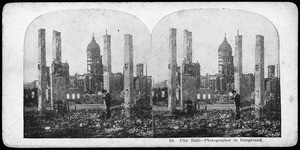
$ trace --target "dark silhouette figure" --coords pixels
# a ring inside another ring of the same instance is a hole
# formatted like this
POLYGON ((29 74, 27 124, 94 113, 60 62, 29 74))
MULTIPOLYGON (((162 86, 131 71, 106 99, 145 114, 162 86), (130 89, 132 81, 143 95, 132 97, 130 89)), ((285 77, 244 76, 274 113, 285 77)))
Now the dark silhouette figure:
POLYGON ((233 95, 233 98, 232 99, 234 100, 236 109, 236 120, 240 119, 240 95, 234 90, 232 91, 233 95))
POLYGON ((106 90, 102 90, 102 91, 104 95, 103 99, 105 100, 106 106, 106 119, 109 119, 111 116, 110 110, 111 104, 111 97, 110 92, 109 94, 106 90))
POLYGON ((193 114, 193 100, 192 102, 189 98, 185 103, 186 104, 187 114, 189 115, 193 114))

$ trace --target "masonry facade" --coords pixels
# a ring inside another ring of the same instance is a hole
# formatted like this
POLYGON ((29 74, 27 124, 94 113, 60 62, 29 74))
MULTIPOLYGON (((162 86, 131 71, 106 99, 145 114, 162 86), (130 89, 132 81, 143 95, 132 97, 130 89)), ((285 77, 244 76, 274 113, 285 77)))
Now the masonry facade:
POLYGON ((45 110, 46 108, 46 102, 45 104, 46 98, 47 80, 46 73, 46 47, 45 42, 46 44, 45 33, 45 29, 39 29, 38 32, 38 110, 41 111, 45 110))
POLYGON ((177 29, 173 28, 172 27, 169 31, 169 69, 168 67, 169 71, 168 90, 168 109, 171 113, 172 112, 175 110, 176 102, 176 79, 177 63, 177 50, 176 35, 177 29))
POLYGON ((60 101, 65 102, 66 102, 66 93, 69 83, 69 66, 67 62, 63 63, 62 64, 61 57, 62 57, 61 54, 61 33, 57 31, 53 30, 52 52, 53 62, 52 60, 51 67, 50 85, 51 93, 51 109, 56 109, 56 105, 55 104, 60 101))
POLYGON ((255 56, 255 113, 256 117, 259 117, 259 109, 263 107, 265 103, 264 98, 264 37, 260 35, 256 35, 256 39, 255 56))

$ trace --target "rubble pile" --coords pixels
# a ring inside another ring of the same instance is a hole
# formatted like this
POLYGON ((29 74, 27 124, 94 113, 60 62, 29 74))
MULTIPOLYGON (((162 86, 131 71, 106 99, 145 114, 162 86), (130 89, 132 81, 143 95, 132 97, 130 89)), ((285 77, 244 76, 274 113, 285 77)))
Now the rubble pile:
POLYGON ((119 107, 112 112, 110 119, 105 119, 105 110, 96 109, 82 110, 68 112, 61 114, 49 111, 42 115, 37 112, 32 111, 30 112, 25 112, 24 117, 25 122, 24 133, 25 137, 33 138, 37 138, 41 137, 46 138, 65 138, 74 137, 79 138, 102 137, 148 137, 152 136, 151 127, 152 123, 150 118, 146 119, 145 120, 142 116, 139 120, 135 115, 129 118, 125 117, 123 107, 119 107))
POLYGON ((201 111, 197 112, 193 115, 183 115, 175 117, 167 117, 165 112, 156 112, 156 125, 158 137, 179 137, 179 133, 181 137, 185 136, 194 137, 192 136, 203 137, 281 137, 281 131, 280 110, 277 108, 280 108, 280 104, 276 102, 272 102, 261 110, 261 115, 259 119, 255 118, 254 113, 254 109, 252 108, 242 111, 240 120, 234 120, 235 115, 233 110, 221 110, 201 111))
MULTIPOLYGON (((117 138, 128 137, 126 138, 139 137, 153 137, 151 107, 142 103, 138 103, 130 109, 131 113, 130 117, 125 116, 123 107, 118 107, 111 112, 112 114, 110 119, 105 119, 105 111, 100 109, 94 109, 73 111, 64 113, 56 113, 51 111, 41 114, 33 111, 24 113, 24 135, 28 138, 37 138, 41 137, 46 138, 92 138, 96 137, 101 138, 113 137, 117 138)), ((168 115, 167 111, 157 111, 153 112, 155 119, 155 137, 281 137, 281 130, 280 111, 273 105, 271 106, 266 106, 261 112, 261 116, 258 120, 254 116, 254 110, 250 109, 242 111, 240 120, 234 120, 234 111, 230 110, 221 110, 201 111, 194 113, 196 114, 189 115, 179 111, 172 115, 168 115)))

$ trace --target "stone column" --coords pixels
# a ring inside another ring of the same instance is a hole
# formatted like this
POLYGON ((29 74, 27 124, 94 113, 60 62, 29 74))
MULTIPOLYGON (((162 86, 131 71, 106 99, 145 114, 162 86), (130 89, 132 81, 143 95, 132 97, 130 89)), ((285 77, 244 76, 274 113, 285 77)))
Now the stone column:
POLYGON ((268 65, 268 78, 274 78, 275 76, 275 65, 268 65))
POLYGON ((105 87, 102 87, 108 91, 108 92, 112 92, 110 90, 110 86, 111 80, 110 82, 111 68, 111 35, 107 35, 107 32, 103 37, 104 41, 104 45, 103 58, 103 80, 104 84, 103 86, 105 87))
POLYGON ((180 106, 181 110, 184 110, 184 106, 183 95, 183 72, 184 68, 182 67, 184 67, 184 63, 183 62, 180 68, 180 106))
POLYGON ((128 34, 125 34, 124 36, 125 40, 124 53, 124 95, 124 100, 125 112, 127 116, 130 116, 130 111, 129 109, 131 105, 133 102, 134 95, 134 91, 133 70, 133 42, 132 35, 128 34))
POLYGON ((173 28, 172 27, 169 31, 169 73, 168 90, 168 109, 170 112, 174 112, 176 104, 176 80, 177 62, 177 55, 176 57, 177 52, 176 35, 176 33, 177 29, 173 28))
POLYGON ((234 86, 235 86, 234 88, 238 94, 241 94, 241 86, 242 70, 242 36, 241 34, 240 36, 238 31, 237 34, 235 38, 235 46, 234 63, 234 86))
POLYGON ((189 30, 184 30, 184 38, 183 45, 184 57, 186 58, 186 62, 188 63, 192 63, 192 32, 188 31, 189 30))
POLYGON ((260 110, 264 105, 264 37, 260 35, 256 35, 256 39, 255 56, 255 115, 258 119, 260 115, 260 110))
POLYGON ((61 62, 61 32, 60 32, 53 30, 52 46, 52 56, 56 61, 61 62))
POLYGON ((46 107, 45 103, 46 99, 47 79, 46 76, 46 54, 45 33, 45 29, 39 29, 38 32, 38 111, 43 111, 47 108, 46 107))

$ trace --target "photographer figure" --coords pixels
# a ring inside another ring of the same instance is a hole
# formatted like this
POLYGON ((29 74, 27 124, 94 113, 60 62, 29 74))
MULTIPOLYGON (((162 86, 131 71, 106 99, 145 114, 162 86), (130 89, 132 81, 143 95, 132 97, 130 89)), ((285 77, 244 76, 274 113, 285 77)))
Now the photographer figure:
POLYGON ((108 93, 104 88, 102 91, 104 95, 103 98, 105 100, 106 108, 106 119, 109 119, 111 117, 110 110, 111 102, 111 98, 110 93, 108 93))
POLYGON ((236 109, 236 115, 235 119, 237 120, 240 119, 240 95, 234 90, 232 90, 233 97, 232 100, 234 100, 236 109))

